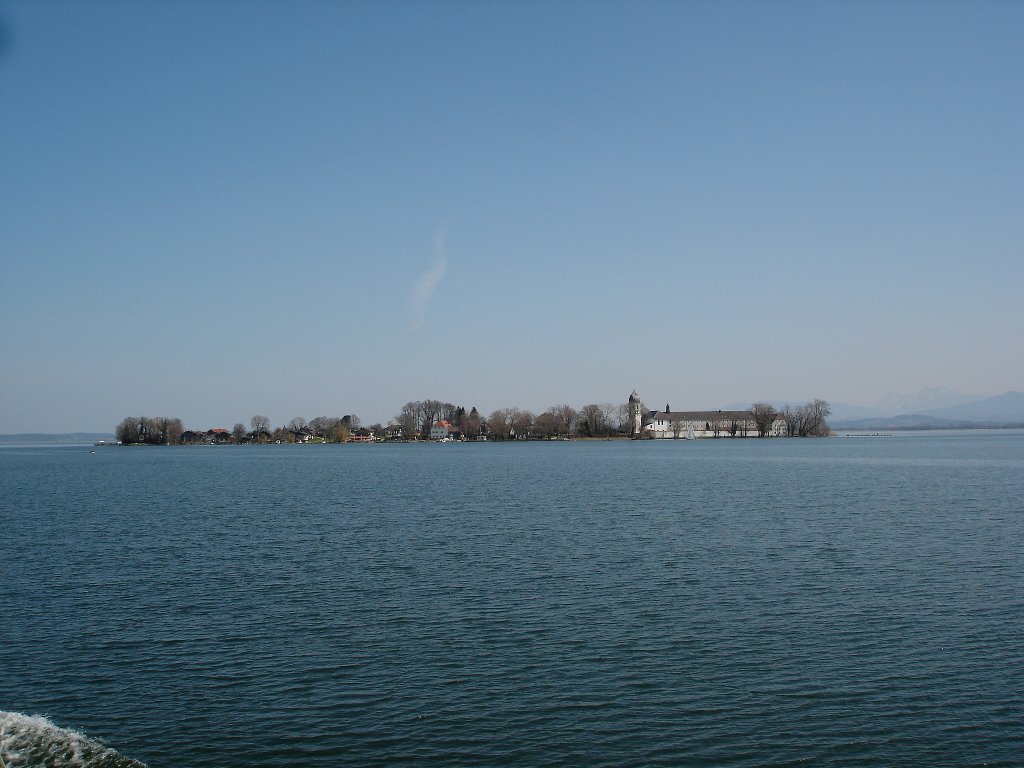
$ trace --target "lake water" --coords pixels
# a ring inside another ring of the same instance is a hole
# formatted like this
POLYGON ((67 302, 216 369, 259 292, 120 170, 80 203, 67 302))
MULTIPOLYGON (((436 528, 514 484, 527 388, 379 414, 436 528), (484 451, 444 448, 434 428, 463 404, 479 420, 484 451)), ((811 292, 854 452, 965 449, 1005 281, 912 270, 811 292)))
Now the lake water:
POLYGON ((1024 432, 992 431, 830 439, 167 448, 0 447, 0 710, 46 715, 155 768, 160 766, 625 765, 1013 765, 1024 764, 1024 432))

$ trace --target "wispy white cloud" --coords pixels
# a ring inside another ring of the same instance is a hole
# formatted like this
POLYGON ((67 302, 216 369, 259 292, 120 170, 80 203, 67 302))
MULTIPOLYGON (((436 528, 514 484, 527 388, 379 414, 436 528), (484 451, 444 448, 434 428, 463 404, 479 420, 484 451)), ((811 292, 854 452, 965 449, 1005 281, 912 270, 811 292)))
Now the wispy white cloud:
POLYGON ((447 268, 447 257, 444 246, 444 233, 443 229, 438 229, 435 238, 435 264, 420 276, 413 290, 412 299, 413 327, 417 328, 423 323, 428 305, 447 268))

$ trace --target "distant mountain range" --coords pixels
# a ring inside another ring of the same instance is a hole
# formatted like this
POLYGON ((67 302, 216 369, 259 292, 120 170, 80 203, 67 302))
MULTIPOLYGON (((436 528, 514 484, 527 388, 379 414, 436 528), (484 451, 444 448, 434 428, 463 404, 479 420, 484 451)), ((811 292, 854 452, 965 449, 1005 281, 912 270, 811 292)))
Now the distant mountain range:
POLYGON ((889 393, 878 402, 875 407, 876 415, 894 416, 901 414, 921 413, 935 409, 958 406, 986 399, 989 396, 977 394, 961 394, 942 387, 923 388, 916 393, 889 393))
POLYGON ((110 441, 116 439, 115 435, 106 433, 89 433, 79 432, 75 433, 45 434, 41 433, 25 433, 0 435, 0 444, 10 444, 14 443, 25 444, 35 443, 64 444, 71 444, 92 443, 102 440, 110 441))
POLYGON ((891 415, 863 415, 835 406, 829 422, 834 428, 851 429, 913 429, 1024 426, 1024 392, 1012 391, 1001 395, 940 407, 929 408, 910 413, 899 413, 891 415))
MULTIPOLYGON (((914 394, 889 394, 875 407, 871 407, 830 401, 831 414, 828 420, 832 428, 849 429, 923 429, 1024 426, 1024 392, 1012 391, 993 397, 963 395, 941 388, 928 388, 914 394)), ((799 405, 803 402, 787 401, 767 401, 780 411, 787 405, 799 405)), ((727 407, 733 410, 745 410, 750 404, 735 404, 727 407)))

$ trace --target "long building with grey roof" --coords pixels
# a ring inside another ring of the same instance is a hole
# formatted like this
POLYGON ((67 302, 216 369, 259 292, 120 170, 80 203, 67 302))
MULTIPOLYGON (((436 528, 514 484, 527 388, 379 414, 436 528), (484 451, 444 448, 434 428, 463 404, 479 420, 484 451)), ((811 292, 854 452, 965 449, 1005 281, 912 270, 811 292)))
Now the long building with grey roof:
MULTIPOLYGON (((682 439, 734 437, 758 437, 758 432, 751 413, 747 411, 717 410, 673 411, 668 403, 663 410, 643 412, 638 394, 634 391, 629 400, 634 435, 655 438, 682 439)), ((775 418, 768 434, 772 436, 783 436, 785 432, 785 422, 781 415, 775 418)))

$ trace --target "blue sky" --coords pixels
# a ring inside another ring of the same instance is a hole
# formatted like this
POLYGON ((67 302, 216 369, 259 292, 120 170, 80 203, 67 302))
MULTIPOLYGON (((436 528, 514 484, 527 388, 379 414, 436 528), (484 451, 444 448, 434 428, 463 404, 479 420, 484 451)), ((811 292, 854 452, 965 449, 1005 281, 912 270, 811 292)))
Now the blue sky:
POLYGON ((489 410, 623 400, 635 386, 650 405, 708 408, 761 399, 828 399, 869 405, 887 393, 936 386, 985 395, 1024 388, 1024 3, 1005 3, 87 2, 0 2, 0 432, 110 430, 124 415, 178 415, 190 426, 227 426, 261 412, 277 425, 297 416, 359 414, 365 422, 388 421, 408 399, 437 398, 489 410))

